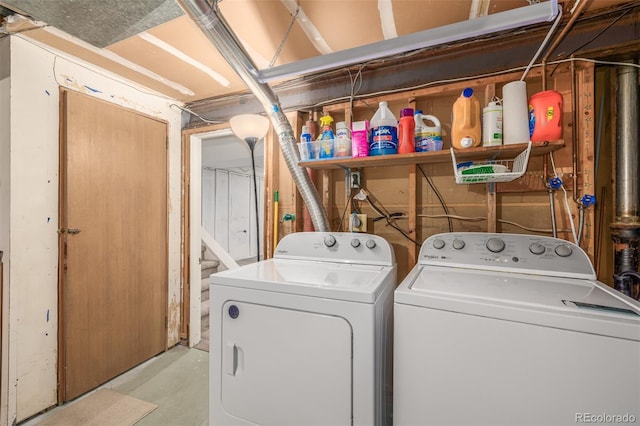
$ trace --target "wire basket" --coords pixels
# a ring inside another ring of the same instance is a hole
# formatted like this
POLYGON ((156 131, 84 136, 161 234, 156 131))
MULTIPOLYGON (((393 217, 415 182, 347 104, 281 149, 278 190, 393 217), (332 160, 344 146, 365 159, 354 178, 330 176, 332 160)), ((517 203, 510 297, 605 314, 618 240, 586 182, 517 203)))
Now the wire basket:
POLYGON ((522 176, 526 171, 531 148, 531 142, 529 141, 527 148, 513 159, 497 160, 486 160, 479 162, 471 162, 469 167, 463 169, 461 166, 467 163, 458 163, 456 160, 454 149, 450 148, 456 184, 490 183, 488 182, 510 182, 522 176))

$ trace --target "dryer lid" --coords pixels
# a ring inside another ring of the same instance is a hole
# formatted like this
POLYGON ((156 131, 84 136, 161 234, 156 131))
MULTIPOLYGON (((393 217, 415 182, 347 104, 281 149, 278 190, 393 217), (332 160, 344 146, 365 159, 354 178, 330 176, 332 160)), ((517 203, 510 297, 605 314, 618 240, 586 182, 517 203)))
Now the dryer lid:
POLYGON ((420 266, 415 268, 397 289, 394 298, 396 303, 406 304, 507 320, 619 337, 640 341, 640 304, 605 285, 596 281, 488 271, 481 271, 433 266, 420 266))
POLYGON ((264 261, 246 265, 237 269, 225 271, 211 275, 210 282, 214 285, 223 285, 277 292, 367 303, 374 303, 385 290, 394 288, 396 281, 396 266, 364 265, 358 264, 311 261, 284 259, 269 259, 264 261))

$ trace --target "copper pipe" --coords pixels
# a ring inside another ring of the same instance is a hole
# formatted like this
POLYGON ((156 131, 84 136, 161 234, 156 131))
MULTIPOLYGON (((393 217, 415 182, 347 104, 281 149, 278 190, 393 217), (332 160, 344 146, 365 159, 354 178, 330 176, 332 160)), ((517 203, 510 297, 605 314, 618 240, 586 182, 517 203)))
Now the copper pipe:
POLYGON ((573 179, 573 200, 577 202, 578 200, 578 176, 579 172, 578 155, 579 148, 577 132, 578 132, 577 119, 576 105, 575 62, 571 60, 570 64, 571 86, 571 96, 572 118, 572 157, 573 179))
POLYGON ((587 0, 583 0, 577 7, 572 14, 569 20, 559 35, 555 38, 553 43, 548 49, 541 62, 542 66, 542 91, 547 90, 546 85, 547 85, 546 76, 546 65, 548 60, 551 55, 559 45, 566 36, 581 13, 586 6, 588 2, 587 0))
POLYGON ((581 4, 579 4, 572 14, 569 20, 559 35, 555 39, 553 43, 549 48, 547 52, 543 58, 543 63, 546 62, 551 55, 561 42, 566 36, 572 27, 574 23, 582 12, 582 11, 586 6, 588 2, 587 0, 582 0, 581 4))

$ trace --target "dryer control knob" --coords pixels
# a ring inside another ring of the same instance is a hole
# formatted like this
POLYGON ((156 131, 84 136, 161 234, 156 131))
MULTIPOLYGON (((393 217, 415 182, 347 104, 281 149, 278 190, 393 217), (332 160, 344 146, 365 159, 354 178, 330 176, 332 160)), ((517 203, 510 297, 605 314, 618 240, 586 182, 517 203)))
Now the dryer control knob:
POLYGON ((333 235, 329 235, 324 238, 324 242, 325 246, 329 247, 333 247, 336 243, 336 240, 334 236, 333 235))
POLYGON ((503 240, 499 238, 491 238, 487 241, 486 246, 486 248, 490 251, 494 253, 498 253, 503 251, 505 248, 505 244, 503 240))
POLYGON ((359 247, 360 245, 361 244, 359 239, 355 238, 351 240, 351 246, 355 248, 359 247))
POLYGON ((376 242, 372 239, 370 239, 366 241, 366 247, 370 249, 372 249, 376 247, 376 242))
POLYGON ((465 242, 462 240, 458 239, 454 239, 452 243, 453 248, 457 250, 460 250, 465 247, 465 242))
POLYGON ((438 238, 433 241, 433 247, 436 249, 440 249, 444 248, 445 244, 445 241, 439 238, 438 238))
POLYGON ((572 253, 572 249, 569 245, 565 244, 560 244, 562 245, 558 245, 555 249, 555 252, 558 256, 563 257, 567 257, 571 255, 572 253))
POLYGON ((531 243, 529 247, 529 251, 533 254, 537 255, 541 255, 545 253, 546 249, 544 245, 539 243, 531 243))

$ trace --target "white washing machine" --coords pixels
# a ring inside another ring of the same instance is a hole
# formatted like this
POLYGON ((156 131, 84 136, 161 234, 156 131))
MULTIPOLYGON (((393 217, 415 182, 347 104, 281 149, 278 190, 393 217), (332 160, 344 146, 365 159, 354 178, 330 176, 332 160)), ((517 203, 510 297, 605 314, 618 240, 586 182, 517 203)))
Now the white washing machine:
POLYGON ((432 236, 423 243, 418 264, 401 283, 394 296, 394 425, 558 425, 630 423, 640 422, 640 303, 597 281, 590 260, 577 245, 554 238, 513 234, 451 233, 432 236))
POLYGON ((393 292, 397 283, 397 270, 392 246, 380 237, 369 234, 302 232, 288 235, 279 242, 273 259, 210 275, 210 424, 217 425, 367 425, 390 424, 393 314, 393 292))

